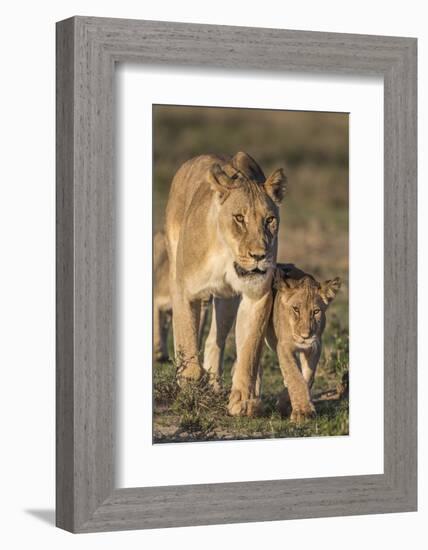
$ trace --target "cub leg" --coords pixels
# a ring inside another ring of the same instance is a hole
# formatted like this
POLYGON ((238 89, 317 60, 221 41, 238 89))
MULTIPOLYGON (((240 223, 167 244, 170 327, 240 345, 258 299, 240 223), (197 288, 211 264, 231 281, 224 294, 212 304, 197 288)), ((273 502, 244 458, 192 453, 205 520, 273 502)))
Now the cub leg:
POLYGON ((210 374, 210 380, 215 391, 219 391, 221 387, 221 382, 223 371, 223 359, 225 343, 232 326, 235 319, 239 304, 239 297, 235 297, 228 299, 213 298, 213 303, 212 318, 209 333, 205 344, 204 357, 204 370, 210 374))
POLYGON ((294 422, 298 423, 306 418, 314 415, 315 410, 310 397, 310 389, 299 367, 298 359, 295 354, 283 348, 283 346, 278 345, 277 349, 280 366, 285 384, 288 391, 283 392, 279 399, 279 406, 282 413, 287 412, 287 395, 291 402, 292 410, 290 420, 294 422))
POLYGON ((261 401, 257 391, 261 384, 257 382, 259 374, 259 363, 266 329, 272 305, 272 295, 270 291, 260 298, 256 299, 243 295, 238 310, 236 324, 236 341, 237 357, 232 380, 232 388, 229 401, 228 410, 231 415, 253 416, 261 412, 261 401))
POLYGON ((303 376, 310 390, 313 384, 317 367, 321 353, 321 346, 319 345, 315 348, 316 349, 312 348, 308 351, 300 352, 300 362, 303 376))
POLYGON ((186 380, 199 380, 203 374, 203 370, 200 364, 199 358, 198 337, 201 301, 189 301, 179 290, 175 290, 172 295, 175 356, 177 364, 177 374, 179 382, 183 382, 186 380))

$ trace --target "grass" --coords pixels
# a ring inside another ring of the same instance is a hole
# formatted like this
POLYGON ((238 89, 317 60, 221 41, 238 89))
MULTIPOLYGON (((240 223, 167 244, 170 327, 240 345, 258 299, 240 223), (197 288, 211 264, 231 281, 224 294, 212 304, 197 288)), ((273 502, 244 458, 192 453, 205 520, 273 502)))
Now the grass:
POLYGON ((233 154, 238 151, 246 151, 258 161, 267 175, 279 166, 285 166, 288 178, 286 197, 281 209, 278 262, 291 262, 321 280, 340 276, 343 282, 341 290, 327 312, 327 324, 323 339, 323 351, 313 389, 317 417, 297 427, 281 417, 276 409, 276 400, 283 384, 276 357, 272 352, 266 350, 262 359, 264 416, 257 418, 231 418, 225 412, 230 383, 230 372, 235 356, 234 338, 230 335, 225 352, 225 390, 219 395, 213 395, 206 381, 179 391, 175 382, 175 366, 171 363, 154 365, 154 442, 280 437, 295 437, 343 435, 349 432, 347 386, 349 364, 348 309, 348 115, 340 113, 324 113, 154 106, 154 182, 153 205, 155 231, 163 227, 166 203, 172 177, 181 164, 193 156, 208 153, 233 154))
POLYGON ((276 406, 277 397, 283 388, 282 378, 275 354, 266 348, 262 361, 263 367, 263 415, 257 418, 235 417, 228 416, 226 408, 231 382, 230 372, 234 359, 234 348, 233 335, 229 340, 225 355, 225 381, 224 388, 218 395, 213 392, 206 377, 197 383, 190 383, 180 390, 176 383, 176 368, 172 362, 154 365, 154 439, 155 443, 261 438, 296 437, 344 435, 349 434, 349 417, 347 391, 348 363, 349 357, 347 332, 339 326, 337 319, 333 319, 325 335, 325 346, 320 362, 313 390, 317 415, 314 419, 310 419, 299 425, 292 424, 287 418, 281 418, 276 406))

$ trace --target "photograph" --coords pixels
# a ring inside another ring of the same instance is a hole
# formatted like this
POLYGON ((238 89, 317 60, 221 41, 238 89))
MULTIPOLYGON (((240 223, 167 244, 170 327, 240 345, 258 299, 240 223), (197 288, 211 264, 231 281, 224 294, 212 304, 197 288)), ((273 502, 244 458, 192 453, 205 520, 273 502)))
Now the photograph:
POLYGON ((153 443, 178 443, 206 441, 335 436, 349 436, 349 319, 349 113, 155 104, 152 110, 153 136, 153 443))

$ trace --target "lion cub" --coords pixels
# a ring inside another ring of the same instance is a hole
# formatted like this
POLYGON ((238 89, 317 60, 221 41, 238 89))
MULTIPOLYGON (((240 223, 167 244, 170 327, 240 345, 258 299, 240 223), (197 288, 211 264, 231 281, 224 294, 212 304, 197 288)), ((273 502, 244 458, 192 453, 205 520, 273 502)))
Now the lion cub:
POLYGON ((335 297, 342 283, 338 277, 320 284, 310 275, 298 269, 292 264, 277 264, 273 288, 274 301, 273 308, 267 331, 266 338, 268 345, 277 352, 280 366, 286 388, 281 394, 279 400, 280 411, 284 414, 289 413, 290 401, 292 410, 290 419, 294 422, 301 422, 305 417, 313 416, 315 412, 310 393, 321 352, 321 341, 326 322, 326 310, 335 297))

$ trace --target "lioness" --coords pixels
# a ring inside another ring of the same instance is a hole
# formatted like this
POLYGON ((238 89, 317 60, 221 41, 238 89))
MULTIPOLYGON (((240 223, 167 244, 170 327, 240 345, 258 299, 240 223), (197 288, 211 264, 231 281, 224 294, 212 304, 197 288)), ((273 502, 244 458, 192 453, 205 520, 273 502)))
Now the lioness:
MULTIPOLYGON (((170 286, 173 314, 174 347, 181 381, 188 379, 198 380, 204 372, 199 360, 198 336, 201 302, 213 296, 213 315, 218 333, 230 328, 237 309, 236 326, 237 357, 228 407, 230 415, 253 415, 261 408, 257 382, 260 355, 272 302, 271 282, 277 254, 277 236, 279 224, 279 205, 282 201, 286 179, 282 169, 277 169, 267 180, 258 164, 247 153, 239 152, 231 158, 208 155, 199 156, 184 163, 174 177, 171 185, 166 212, 165 230, 170 269, 170 286), (229 301, 229 308, 224 308, 224 301, 229 301), (223 314, 224 309, 235 312, 223 314)), ((214 361, 221 361, 221 350, 213 349, 214 361)))
POLYGON ((315 412, 310 393, 321 352, 321 340, 326 322, 326 310, 335 297, 341 285, 341 281, 338 277, 320 284, 310 275, 298 269, 291 264, 278 264, 275 274, 273 287, 274 299, 273 309, 266 335, 267 344, 277 352, 278 358, 286 389, 281 395, 279 401, 280 409, 284 414, 288 413, 290 401, 292 410, 290 419, 295 422, 299 422, 308 416, 312 416, 315 412))

